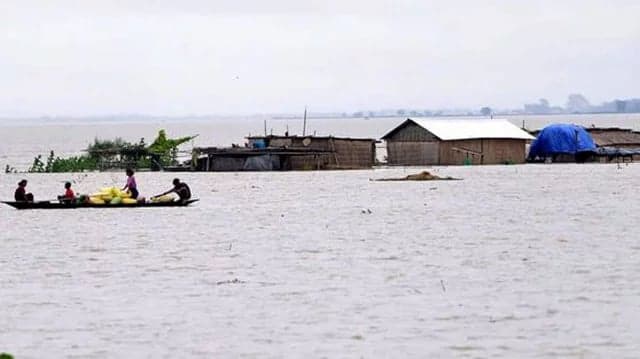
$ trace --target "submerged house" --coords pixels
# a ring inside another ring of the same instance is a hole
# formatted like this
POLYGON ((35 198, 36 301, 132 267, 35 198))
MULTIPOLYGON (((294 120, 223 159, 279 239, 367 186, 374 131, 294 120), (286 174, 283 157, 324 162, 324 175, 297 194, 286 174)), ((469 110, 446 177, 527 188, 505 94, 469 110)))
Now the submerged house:
POLYGON ((570 124, 552 124, 532 133, 537 136, 531 147, 528 158, 531 161, 562 162, 607 162, 615 160, 636 160, 640 158, 640 132, 628 129, 614 127, 608 128, 590 127, 586 128, 578 125, 570 124))
POLYGON ((526 143, 535 138, 506 120, 491 119, 408 119, 382 137, 386 141, 387 153, 387 164, 392 165, 450 165, 524 163, 526 156, 526 143))
POLYGON ((596 145, 591 136, 584 127, 573 124, 553 124, 545 127, 537 133, 536 140, 532 143, 529 151, 528 160, 533 161, 560 162, 584 162, 590 160, 596 152, 596 145))
POLYGON ((603 162, 622 159, 631 161, 640 159, 640 132, 630 129, 616 128, 618 127, 602 128, 592 127, 586 129, 592 137, 596 146, 596 160, 603 162))
POLYGON ((315 170, 338 169, 358 169, 371 168, 375 163, 375 148, 376 140, 372 139, 335 137, 331 136, 282 136, 271 135, 267 136, 255 136, 247 137, 246 147, 216 148, 217 147, 195 148, 193 153, 194 163, 194 169, 201 171, 258 171, 281 170, 315 170))

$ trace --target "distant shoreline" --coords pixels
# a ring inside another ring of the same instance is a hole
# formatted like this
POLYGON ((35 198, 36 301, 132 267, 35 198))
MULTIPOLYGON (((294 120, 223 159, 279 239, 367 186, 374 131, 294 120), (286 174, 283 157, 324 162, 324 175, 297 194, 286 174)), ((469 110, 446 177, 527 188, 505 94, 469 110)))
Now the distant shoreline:
MULTIPOLYGON (((190 121, 196 122, 205 121, 238 120, 302 120, 304 115, 296 114, 277 114, 273 115, 263 114, 253 115, 210 115, 176 116, 122 115, 104 116, 47 116, 25 117, 0 117, 0 124, 11 122, 17 122, 44 123, 49 121, 53 122, 76 123, 80 122, 99 123, 137 123, 190 121)), ((559 116, 607 115, 631 115, 640 114, 639 110, 632 112, 585 112, 563 113, 530 113, 496 112, 490 116, 474 113, 420 114, 405 113, 401 115, 397 114, 381 114, 367 115, 363 113, 362 116, 330 114, 310 115, 306 119, 318 120, 333 119, 382 119, 427 117, 428 118, 451 118, 472 117, 485 118, 489 117, 498 118, 510 117, 559 116)))

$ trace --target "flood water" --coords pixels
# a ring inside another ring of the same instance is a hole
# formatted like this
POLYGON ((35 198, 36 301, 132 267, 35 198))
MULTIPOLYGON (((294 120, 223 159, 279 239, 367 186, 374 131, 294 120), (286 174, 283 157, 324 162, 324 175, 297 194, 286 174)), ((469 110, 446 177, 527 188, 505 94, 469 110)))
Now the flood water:
MULTIPOLYGON (((0 350, 22 358, 62 357, 79 358, 146 357, 162 358, 263 357, 369 357, 636 358, 640 349, 640 248, 636 226, 640 220, 639 164, 597 164, 437 167, 427 170, 464 180, 436 182, 376 182, 369 179, 406 176, 424 168, 384 168, 360 171, 242 173, 179 173, 201 201, 188 208, 83 209, 18 211, 6 206, 0 207, 0 350)), ((11 137, 4 126, 2 155, 13 162, 30 162, 25 150, 36 146, 74 149, 72 145, 93 138, 96 125, 39 126, 11 137), (43 138, 46 128, 52 140, 44 146, 33 140, 43 138), (62 135, 58 126, 69 126, 62 135)), ((50 198, 61 192, 64 180, 73 179, 75 191, 87 193, 107 185, 124 185, 124 173, 77 174, 0 174, 0 198, 10 198, 19 179, 26 177, 37 199, 50 198)), ((169 188, 173 173, 137 173, 141 195, 148 196, 169 188)), ((153 137, 157 125, 130 124, 113 127, 130 135, 153 137)))

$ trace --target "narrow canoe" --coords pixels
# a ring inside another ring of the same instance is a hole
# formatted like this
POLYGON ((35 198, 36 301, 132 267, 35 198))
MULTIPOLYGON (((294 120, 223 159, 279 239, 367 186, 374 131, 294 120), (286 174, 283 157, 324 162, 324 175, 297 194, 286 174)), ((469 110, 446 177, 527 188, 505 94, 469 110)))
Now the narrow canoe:
POLYGON ((184 201, 147 203, 125 204, 102 204, 80 203, 66 203, 46 201, 26 202, 5 201, 1 202, 17 209, 65 209, 88 208, 128 208, 151 207, 182 207, 187 206, 199 200, 197 199, 189 199, 191 200, 184 201))

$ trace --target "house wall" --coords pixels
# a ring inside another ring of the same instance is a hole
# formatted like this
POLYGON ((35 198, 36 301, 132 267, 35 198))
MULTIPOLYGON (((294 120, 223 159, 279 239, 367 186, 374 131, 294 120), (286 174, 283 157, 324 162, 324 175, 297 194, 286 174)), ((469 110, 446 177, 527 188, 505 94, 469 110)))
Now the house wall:
POLYGON ((524 163, 526 158, 525 147, 526 140, 508 139, 473 139, 471 140, 443 141, 440 146, 440 164, 445 165, 460 165, 468 163, 473 164, 493 164, 516 163, 524 163))
POLYGON ((291 156, 287 159, 285 164, 283 165, 283 169, 288 170, 309 170, 326 169, 329 164, 330 164, 331 160, 328 155, 315 155, 295 156, 291 156))
POLYGON ((245 159, 240 157, 223 157, 217 156, 209 158, 209 171, 242 171, 244 167, 245 159))
POLYGON ((471 140, 443 141, 434 142, 404 141, 387 141, 387 161, 389 165, 449 165, 480 164, 524 163, 526 155, 525 146, 526 141, 510 139, 475 139, 471 140))
POLYGON ((329 140, 329 150, 335 150, 332 166, 333 164, 337 168, 353 169, 362 168, 371 168, 375 163, 375 141, 364 141, 360 140, 356 141, 347 139, 339 139, 333 138, 329 140))
POLYGON ((280 147, 285 145, 289 148, 303 148, 321 151, 335 151, 335 153, 316 155, 318 156, 291 156, 287 162, 283 169, 301 170, 316 169, 348 169, 371 168, 375 163, 375 141, 370 141, 335 138, 319 138, 309 137, 311 141, 308 146, 303 146, 304 137, 293 137, 291 138, 277 138, 271 139, 269 145, 273 147, 280 147))
POLYGON ((399 129, 390 136, 386 138, 387 148, 387 163, 390 165, 437 165, 440 163, 439 150, 440 140, 427 130, 413 123, 407 123, 405 126, 399 129))
POLYGON ((439 150, 440 142, 419 142, 397 141, 387 141, 387 163, 390 165, 403 165, 407 166, 428 165, 436 165, 440 164, 439 150))

